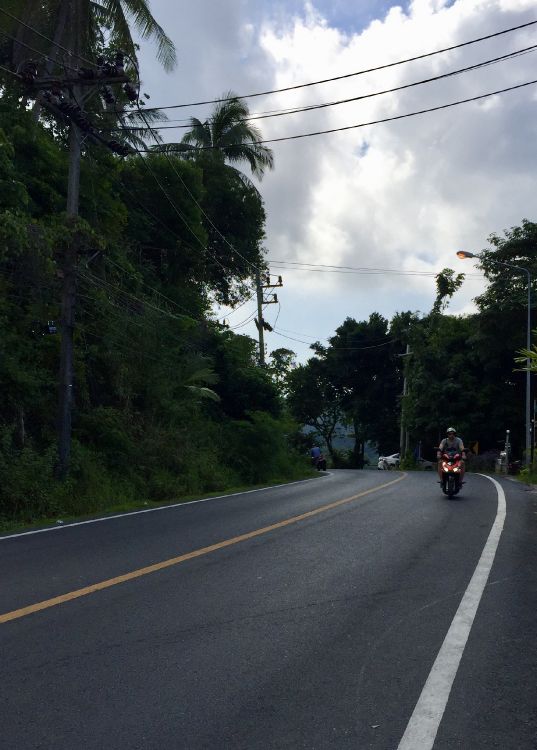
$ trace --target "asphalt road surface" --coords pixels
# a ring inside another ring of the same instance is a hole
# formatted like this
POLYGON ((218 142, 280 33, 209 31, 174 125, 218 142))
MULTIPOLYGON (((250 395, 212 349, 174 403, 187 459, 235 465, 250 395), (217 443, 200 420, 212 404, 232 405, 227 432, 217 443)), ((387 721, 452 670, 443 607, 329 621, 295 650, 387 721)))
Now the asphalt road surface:
POLYGON ((470 475, 459 500, 442 497, 433 473, 339 471, 308 481, 255 492, 0 539, 0 746, 6 750, 52 749, 57 750, 293 749, 378 750, 535 750, 537 746, 537 493, 512 481, 470 475))

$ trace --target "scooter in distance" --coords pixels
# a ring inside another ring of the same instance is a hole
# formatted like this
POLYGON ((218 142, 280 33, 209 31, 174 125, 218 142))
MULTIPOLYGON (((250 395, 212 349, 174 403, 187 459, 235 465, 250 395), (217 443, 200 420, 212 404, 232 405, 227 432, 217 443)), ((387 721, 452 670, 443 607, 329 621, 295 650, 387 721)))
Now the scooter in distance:
POLYGON ((462 477, 464 473, 464 469, 462 455, 458 452, 452 450, 443 452, 441 456, 441 486, 443 493, 447 495, 450 499, 459 493, 462 486, 462 477))
POLYGON ((312 459, 312 464, 314 468, 315 468, 319 471, 326 471, 327 465, 326 459, 322 453, 317 457, 313 458, 312 459))

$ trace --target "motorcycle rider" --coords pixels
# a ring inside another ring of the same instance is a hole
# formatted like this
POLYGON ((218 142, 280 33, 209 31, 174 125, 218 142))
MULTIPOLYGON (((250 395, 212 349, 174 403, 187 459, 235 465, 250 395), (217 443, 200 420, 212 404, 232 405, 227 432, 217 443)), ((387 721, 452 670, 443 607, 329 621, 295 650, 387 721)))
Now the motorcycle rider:
POLYGON ((439 479, 442 481, 442 460, 441 462, 442 453, 452 450, 461 454, 461 471, 460 475, 461 485, 464 479, 465 469, 466 451, 462 439, 456 436, 456 430, 452 427, 448 427, 446 432, 447 437, 442 440, 437 450, 438 470, 439 479))
POLYGON ((312 464, 315 468, 321 456, 321 450, 319 446, 315 445, 311 448, 310 453, 312 464))

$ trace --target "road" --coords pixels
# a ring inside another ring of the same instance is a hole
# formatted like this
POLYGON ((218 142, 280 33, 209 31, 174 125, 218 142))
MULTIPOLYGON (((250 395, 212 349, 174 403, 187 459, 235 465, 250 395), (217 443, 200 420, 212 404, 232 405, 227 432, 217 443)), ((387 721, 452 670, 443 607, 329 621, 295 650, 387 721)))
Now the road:
POLYGON ((444 499, 432 473, 338 471, 316 479, 230 497, 0 539, 0 739, 5 750, 53 749, 58 750, 256 749, 451 750, 535 750, 537 746, 537 495, 515 482, 470 475, 459 500, 444 499), (505 522, 500 514, 505 494, 505 522))

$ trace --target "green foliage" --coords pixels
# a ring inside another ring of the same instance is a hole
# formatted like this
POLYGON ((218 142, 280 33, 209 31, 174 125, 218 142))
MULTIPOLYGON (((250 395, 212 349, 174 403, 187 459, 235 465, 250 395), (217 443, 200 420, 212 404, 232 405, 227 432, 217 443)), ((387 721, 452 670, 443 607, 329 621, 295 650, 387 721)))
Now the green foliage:
POLYGON ((342 399, 341 395, 334 383, 327 362, 318 358, 311 358, 306 365, 300 365, 289 373, 287 379, 287 405, 290 412, 299 423, 312 427, 322 438, 326 445, 330 455, 334 456, 333 440, 336 435, 337 425, 345 421, 342 399))
POLYGON ((246 479, 249 483, 256 484, 277 479, 302 477, 309 464, 307 457, 300 459, 290 450, 288 435, 295 427, 262 412, 249 413, 249 419, 234 423, 228 433, 230 466, 236 470, 240 476, 246 479))
MULTIPOLYGON (((375 312, 365 322, 346 319, 326 346, 315 345, 317 356, 291 374, 289 381, 288 407, 303 424, 311 424, 322 434, 319 424, 322 409, 339 408, 353 424, 356 442, 351 461, 353 466, 362 466, 365 441, 376 443, 380 452, 393 452, 398 444, 401 410, 412 448, 421 442, 423 457, 431 458, 448 425, 454 424, 466 443, 478 441, 481 451, 493 456, 509 427, 515 455, 521 455, 524 438, 525 375, 521 372, 529 356, 531 372, 537 370, 537 347, 525 350, 527 303, 527 268, 537 278, 537 224, 524 220, 521 227, 514 227, 502 237, 490 236, 492 248, 484 252, 481 264, 491 285, 478 299, 479 313, 467 316, 454 316, 444 313, 448 300, 463 282, 463 276, 445 268, 437 277, 437 297, 428 316, 411 312, 397 313, 390 323, 375 312), (407 378, 408 392, 402 400, 403 374, 407 378), (323 389, 315 378, 316 372, 323 373, 323 389), (518 267, 512 268, 498 265, 498 260, 518 267), (409 356, 401 356, 408 344, 410 348, 409 356)), ((336 466, 347 465, 348 459, 331 450, 336 466)), ((414 466, 413 455, 406 455, 401 466, 414 466)))
POLYGON ((461 287, 464 280, 464 274, 460 273, 456 275, 452 269, 446 268, 436 275, 436 279, 437 295, 432 310, 432 314, 437 314, 443 311, 447 306, 451 297, 461 287))
POLYGON ((236 294, 249 271, 247 262, 234 260, 228 247, 215 262, 202 209, 223 212, 234 243, 243 249, 252 242, 248 258, 259 260, 259 244, 264 232, 264 212, 258 192, 236 178, 236 172, 215 171, 206 186, 201 165, 157 154, 146 157, 146 168, 138 158, 121 161, 90 145, 82 157, 80 220, 67 220, 64 214, 67 147, 62 133, 35 123, 17 100, 1 99, 6 114, 0 138, 0 250, 0 454, 0 524, 96 512, 122 504, 169 501, 251 483, 278 481, 307 474, 297 426, 284 419, 281 395, 268 372, 256 364, 256 341, 218 328, 209 316, 210 296, 236 294), (71 471, 65 482, 56 481, 56 420, 61 319, 60 298, 62 255, 74 241, 79 249, 75 330, 73 439, 71 471), (174 209, 159 190, 153 174, 173 198, 174 209), (216 280, 220 262, 224 281, 216 280))
POLYGON ((399 465, 402 470, 416 470, 417 466, 416 460, 412 451, 408 450, 402 458, 399 465))

